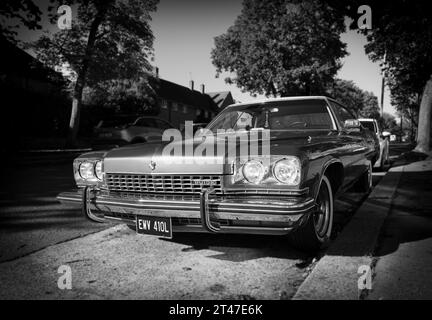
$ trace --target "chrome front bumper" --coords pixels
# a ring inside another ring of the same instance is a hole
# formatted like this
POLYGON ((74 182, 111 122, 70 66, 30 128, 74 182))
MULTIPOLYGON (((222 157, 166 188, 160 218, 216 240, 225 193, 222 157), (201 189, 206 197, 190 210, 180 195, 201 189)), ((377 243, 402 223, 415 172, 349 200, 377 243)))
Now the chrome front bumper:
POLYGON ((193 196, 171 196, 129 193, 129 194, 110 192, 88 188, 70 192, 64 192, 58 195, 57 199, 62 202, 81 204, 85 213, 91 220, 101 221, 105 219, 121 221, 131 224, 135 224, 136 217, 142 215, 164 217, 169 217, 173 219, 173 232, 196 232, 270 234, 279 235, 286 234, 300 225, 316 208, 314 199, 306 197, 287 196, 284 198, 264 197, 258 198, 247 195, 227 196, 214 195, 211 189, 204 190, 199 197, 193 196))

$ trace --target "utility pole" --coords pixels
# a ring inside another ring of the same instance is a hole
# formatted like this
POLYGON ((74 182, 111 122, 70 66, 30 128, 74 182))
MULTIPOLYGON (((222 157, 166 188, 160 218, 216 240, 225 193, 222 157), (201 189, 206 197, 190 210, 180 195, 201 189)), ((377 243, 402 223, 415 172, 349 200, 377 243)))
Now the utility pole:
POLYGON ((381 117, 383 117, 384 109, 384 99, 385 81, 385 73, 384 69, 386 62, 386 51, 384 54, 384 61, 382 65, 381 64, 382 77, 381 94, 381 117))
POLYGON ((401 139, 400 137, 401 141, 399 142, 404 142, 402 141, 403 137, 403 115, 401 112, 400 125, 400 130, 401 136, 400 135, 401 139))
POLYGON ((385 82, 385 78, 384 73, 382 78, 381 95, 381 117, 383 117, 384 109, 384 98, 385 82))

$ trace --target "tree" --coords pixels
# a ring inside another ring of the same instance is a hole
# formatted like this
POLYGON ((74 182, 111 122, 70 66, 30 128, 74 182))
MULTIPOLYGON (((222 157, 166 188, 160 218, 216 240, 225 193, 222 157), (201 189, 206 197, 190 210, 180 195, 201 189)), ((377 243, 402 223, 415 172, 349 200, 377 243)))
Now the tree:
MULTIPOLYGON (((373 61, 385 61, 384 66, 386 78, 398 84, 393 90, 392 94, 399 88, 403 88, 404 92, 417 93, 421 92, 422 96, 420 104, 417 142, 416 151, 425 152, 430 152, 430 135, 432 100, 432 18, 429 1, 423 0, 417 1, 395 0, 379 1, 369 1, 373 16, 372 30, 362 29, 367 38, 366 52, 373 61)), ((352 28, 357 28, 356 24, 358 16, 357 9, 363 2, 359 0, 338 1, 326 0, 332 7, 355 19, 352 28)))
POLYGON ((360 112, 360 116, 361 116, 365 118, 370 118, 379 119, 380 117, 380 110, 378 102, 378 98, 371 92, 367 91, 363 91, 363 107, 361 111, 360 112))
POLYGON ((399 114, 405 119, 409 122, 408 124, 410 128, 410 137, 411 141, 415 141, 416 135, 416 129, 418 125, 419 111, 421 99, 421 92, 416 93, 411 91, 413 89, 404 87, 402 84, 390 78, 389 78, 387 82, 391 92, 391 102, 395 107, 399 114))
POLYGON ((393 133, 398 130, 398 128, 395 117, 392 114, 384 112, 382 118, 381 123, 383 130, 386 130, 391 132, 392 133, 393 133))
POLYGON ((379 118, 379 112, 378 99, 373 93, 361 90, 353 81, 340 79, 335 79, 334 83, 327 89, 326 94, 331 97, 339 101, 343 104, 359 117, 361 116, 367 118, 379 118))
POLYGON ((37 5, 36 5, 30 0, 2 0, 0 3, 0 34, 8 40, 12 42, 16 42, 15 36, 17 35, 16 28, 20 25, 32 30, 41 28, 40 22, 41 20, 41 12, 37 5))
MULTIPOLYGON (((151 12, 156 10, 157 0, 85 0, 80 1, 60 1, 64 4, 73 5, 78 14, 73 15, 72 29, 62 30, 51 36, 43 35, 34 45, 38 58, 47 65, 54 67, 67 67, 73 72, 75 79, 72 90, 72 106, 68 138, 68 145, 75 145, 79 127, 80 111, 85 87, 95 87, 102 82, 117 79, 129 79, 138 80, 146 75, 146 71, 150 70, 148 58, 152 57, 153 36, 149 24, 151 12)), ((52 11, 51 17, 52 22, 56 21, 57 15, 52 11)))
POLYGON ((269 96, 306 95, 323 93, 340 67, 340 59, 346 55, 345 45, 340 40, 339 36, 345 29, 344 18, 326 4, 319 0, 297 1, 275 0, 270 1, 244 0, 241 13, 226 33, 215 38, 215 46, 211 53, 212 62, 216 66, 217 76, 225 71, 231 74, 224 80, 228 83, 235 83, 244 91, 248 91, 254 94, 262 94, 269 96))
POLYGON ((95 105, 109 109, 111 109, 116 112, 132 114, 140 114, 144 113, 153 114, 157 114, 157 106, 156 95, 154 91, 155 84, 150 82, 145 78, 140 78, 136 80, 126 79, 117 79, 102 81, 92 88, 88 87, 84 90, 83 98, 83 102, 88 105, 95 105))

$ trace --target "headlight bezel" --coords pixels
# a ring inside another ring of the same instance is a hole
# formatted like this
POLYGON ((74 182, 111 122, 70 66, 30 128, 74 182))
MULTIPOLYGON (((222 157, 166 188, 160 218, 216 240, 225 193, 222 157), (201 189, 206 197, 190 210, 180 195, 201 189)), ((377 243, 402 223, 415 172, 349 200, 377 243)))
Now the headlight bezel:
POLYGON ((294 156, 288 156, 274 162, 272 165, 272 174, 275 179, 279 182, 285 185, 292 186, 296 186, 300 184, 301 180, 301 163, 299 158, 294 156), (278 167, 283 166, 281 165, 285 165, 289 167, 295 166, 294 167, 295 175, 295 178, 291 181, 285 181, 281 178, 280 174, 277 173, 278 167))
POLYGON ((99 160, 95 162, 94 167, 94 172, 96 177, 99 181, 103 181, 104 174, 103 169, 103 161, 101 160, 99 160), (98 168, 99 164, 100 166, 99 171, 98 169, 98 168), (99 172, 99 175, 98 173, 99 172))
POLYGON ((300 187, 303 177, 303 168, 304 164, 301 157, 297 156, 273 155, 270 157, 256 157, 243 160, 239 159, 233 162, 233 175, 227 187, 237 189, 242 187, 251 188, 255 187, 260 189, 265 188, 293 188, 300 187), (265 167, 265 173, 263 178, 259 181, 250 181, 245 175, 244 166, 251 162, 259 162, 265 167), (283 161, 290 161, 289 165, 295 165, 294 171, 296 171, 295 176, 291 181, 283 180, 277 173, 277 164, 285 163, 283 161))
POLYGON ((74 160, 74 174, 75 180, 78 186, 93 185, 103 182, 104 177, 103 166, 103 159, 91 159, 79 158, 74 160), (86 170, 88 174, 85 174, 82 169, 83 166, 87 166, 86 170), (101 171, 97 171, 97 166, 100 166, 101 171))
POLYGON ((243 176, 245 180, 252 184, 256 184, 256 185, 260 184, 263 180, 268 170, 261 161, 255 159, 251 159, 246 162, 242 165, 241 171, 243 176), (254 165, 260 167, 261 171, 258 177, 254 182, 250 176, 249 178, 245 172, 245 168, 246 170, 248 166, 252 166, 254 165))
POLYGON ((79 164, 78 169, 79 176, 84 180, 89 181, 93 180, 96 178, 95 171, 95 163, 88 161, 84 161, 79 164))

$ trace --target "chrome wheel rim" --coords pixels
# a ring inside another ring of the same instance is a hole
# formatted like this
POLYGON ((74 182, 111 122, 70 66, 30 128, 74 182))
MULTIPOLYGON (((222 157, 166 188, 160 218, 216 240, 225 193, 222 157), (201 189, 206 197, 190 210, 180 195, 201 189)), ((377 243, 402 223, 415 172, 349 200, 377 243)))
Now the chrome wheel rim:
POLYGON ((319 193, 316 201, 317 205, 317 211, 315 212, 313 217, 315 230, 317 235, 320 239, 325 239, 328 235, 328 231, 330 227, 331 215, 331 208, 329 191, 326 183, 322 182, 320 188, 319 193))

